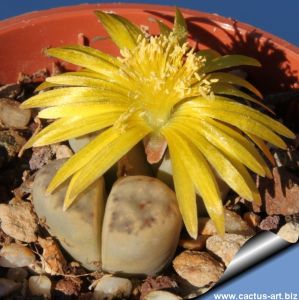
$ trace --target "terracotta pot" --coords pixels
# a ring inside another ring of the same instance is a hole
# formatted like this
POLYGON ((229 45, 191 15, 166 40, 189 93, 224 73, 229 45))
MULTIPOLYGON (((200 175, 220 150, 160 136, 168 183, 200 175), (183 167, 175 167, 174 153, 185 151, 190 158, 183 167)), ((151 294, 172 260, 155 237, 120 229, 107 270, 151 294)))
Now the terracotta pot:
MULTIPOLYGON (((44 67, 50 68, 51 60, 43 55, 42 51, 45 47, 77 43, 79 33, 84 33, 91 46, 117 54, 117 50, 109 40, 102 40, 97 37, 107 36, 102 27, 98 23, 93 13, 94 10, 104 10, 113 11, 128 18, 136 23, 149 26, 151 32, 156 33, 158 28, 152 18, 159 18, 169 25, 173 20, 174 7, 138 4, 95 4, 87 5, 83 5, 60 8, 26 14, 0 22, 0 83, 7 83, 16 81, 18 72, 30 73, 44 67)), ((233 20, 214 15, 191 10, 183 9, 182 11, 188 22, 188 26, 192 39, 201 47, 211 47, 223 53, 240 53, 249 55, 262 61, 263 67, 259 70, 251 68, 249 72, 251 76, 250 80, 265 92, 275 92, 298 87, 299 75, 299 49, 283 40, 256 28, 233 20)))

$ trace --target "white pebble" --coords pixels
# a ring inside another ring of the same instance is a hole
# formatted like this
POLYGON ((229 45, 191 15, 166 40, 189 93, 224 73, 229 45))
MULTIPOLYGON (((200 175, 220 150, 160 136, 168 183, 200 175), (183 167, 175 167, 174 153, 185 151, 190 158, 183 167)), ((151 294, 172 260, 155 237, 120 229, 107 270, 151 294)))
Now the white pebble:
POLYGON ((153 291, 149 293, 144 297, 144 300, 182 300, 182 298, 176 295, 166 291, 153 291))
POLYGON ((130 280, 124 278, 108 276, 103 276, 99 281, 96 286, 94 290, 93 300, 110 300, 118 298, 127 297, 129 297, 131 293, 132 289, 132 284, 130 280))
POLYGON ((42 275, 43 276, 31 276, 28 283, 30 292, 33 295, 38 296, 42 296, 50 298, 51 296, 51 283, 50 279, 46 276, 42 275))
POLYGON ((14 243, 2 247, 1 251, 0 249, 0 266, 9 268, 24 267, 33 264, 35 261, 35 256, 33 252, 28 248, 22 245, 14 243))

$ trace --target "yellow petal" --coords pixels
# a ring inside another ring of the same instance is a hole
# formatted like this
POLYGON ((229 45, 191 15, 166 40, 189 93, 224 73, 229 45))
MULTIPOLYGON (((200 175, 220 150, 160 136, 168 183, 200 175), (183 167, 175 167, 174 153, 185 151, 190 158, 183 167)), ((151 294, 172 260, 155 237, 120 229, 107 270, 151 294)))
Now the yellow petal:
POLYGON ((250 138, 261 150, 271 163, 274 167, 275 165, 275 160, 272 154, 267 146, 263 141, 263 140, 256 136, 252 134, 248 133, 246 133, 250 138))
POLYGON ((185 43, 187 40, 187 36, 188 34, 186 22, 181 12, 177 7, 176 9, 176 13, 174 23, 173 31, 174 35, 178 38, 179 42, 181 45, 185 43))
POLYGON ((100 102, 103 101, 108 102, 119 103, 128 102, 129 98, 118 93, 100 89, 89 87, 69 87, 65 88, 61 88, 47 91, 39 94, 30 98, 21 104, 21 108, 26 108, 45 107, 65 104, 76 103, 100 102))
POLYGON ((273 114, 274 114, 274 112, 260 101, 256 99, 244 92, 235 87, 230 84, 229 84, 221 82, 217 83, 211 84, 211 88, 213 93, 221 95, 227 95, 239 97, 254 103, 262 107, 273 114))
MULTIPOLYGON (((236 132, 232 136, 226 132, 228 131, 222 128, 228 126, 217 126, 216 122, 209 118, 205 118, 204 120, 197 119, 197 120, 194 119, 192 123, 193 128, 206 138, 212 144, 222 151, 232 156, 238 161, 245 165, 250 169, 261 176, 265 176, 269 172, 266 164, 258 152, 251 143, 236 132)), ((177 117, 180 121, 180 119, 184 122, 190 122, 190 118, 184 117, 177 117)))
POLYGON ((130 49, 134 48, 137 44, 137 40, 139 36, 143 36, 142 31, 135 25, 125 18, 115 14, 102 12, 103 11, 96 11, 95 13, 115 44, 121 49, 125 48, 130 49))
POLYGON ((172 128, 166 128, 168 127, 162 129, 162 133, 169 142, 169 138, 175 142, 176 151, 180 153, 179 154, 188 172, 197 192, 201 195, 207 210, 217 229, 220 234, 224 234, 224 223, 223 206, 218 187, 214 174, 211 169, 211 168, 200 151, 195 148, 192 144, 188 143, 188 141, 184 139, 172 128))
POLYGON ((171 32, 171 30, 168 26, 158 19, 155 19, 155 21, 156 21, 158 25, 160 30, 160 34, 167 36, 169 36, 171 32))
POLYGON ((65 200, 65 207, 71 205, 78 195, 97 179, 132 148, 149 132, 149 128, 145 126, 138 126, 129 128, 129 129, 119 135, 113 140, 108 144, 102 145, 98 147, 96 155, 92 157, 87 164, 86 164, 73 176, 68 188, 65 200))
POLYGON ((66 104, 58 106, 47 108, 39 112, 38 117, 46 119, 53 119, 70 117, 74 117, 74 116, 82 118, 82 122, 86 122, 85 117, 93 115, 98 115, 99 119, 102 114, 117 113, 121 113, 128 109, 126 105, 110 103, 97 103, 92 102, 88 103, 80 103, 66 104))
POLYGON ((51 144, 56 143, 87 134, 92 132, 97 131, 112 125, 117 119, 121 113, 119 112, 107 114, 87 116, 83 118, 79 116, 72 117, 68 118, 64 118, 57 120, 49 125, 44 129, 36 135, 34 136, 25 144, 24 149, 27 149, 33 146, 37 147, 51 144))
POLYGON ((96 49, 90 47, 78 45, 70 45, 72 46, 67 46, 59 48, 51 48, 46 50, 46 54, 51 56, 57 58, 61 59, 73 64, 98 72, 107 76, 114 74, 118 70, 119 64, 118 60, 111 56, 96 49))
POLYGON ((196 51, 196 56, 205 58, 207 62, 212 60, 216 58, 221 56, 218 52, 212 49, 205 49, 201 50, 197 52, 196 51))
POLYGON ((171 161, 175 190, 179 208, 186 228, 189 234, 192 238, 196 239, 198 234, 198 218, 197 213, 196 192, 190 176, 184 164, 181 153, 177 147, 176 142, 171 135, 164 135, 167 139, 171 161))
POLYGON ((228 68, 244 65, 255 66, 259 67, 262 65, 255 59, 247 56, 241 55, 226 55, 215 58, 207 63, 200 71, 201 75, 203 73, 208 73, 228 68))
POLYGON ((260 98, 262 98, 262 94, 250 83, 246 80, 238 76, 231 73, 217 72, 213 73, 211 73, 207 75, 207 79, 211 80, 215 79, 220 81, 222 83, 227 83, 243 87, 250 91, 256 95, 260 98))
POLYGON ((249 183, 242 175, 232 161, 231 161, 229 156, 226 156, 220 151, 202 135, 186 122, 177 122, 173 121, 171 126, 180 132, 183 136, 197 147, 203 154, 209 162, 214 168, 222 180, 226 182, 234 191, 242 197, 246 199, 251 201, 254 199, 257 192, 256 188, 252 192, 252 179, 249 183))

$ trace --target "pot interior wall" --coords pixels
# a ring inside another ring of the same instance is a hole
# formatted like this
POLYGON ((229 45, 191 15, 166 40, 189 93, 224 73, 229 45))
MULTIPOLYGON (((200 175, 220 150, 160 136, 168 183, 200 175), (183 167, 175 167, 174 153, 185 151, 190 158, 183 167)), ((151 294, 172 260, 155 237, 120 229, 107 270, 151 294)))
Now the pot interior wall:
MULTIPOLYGON (((53 60, 42 55, 44 48, 78 43, 78 35, 82 32, 92 46, 117 56, 118 52, 109 39, 105 39, 107 35, 93 13, 94 10, 107 10, 115 12, 128 18, 132 21, 149 27, 151 33, 158 33, 158 28, 153 18, 161 19, 168 25, 172 24, 174 12, 174 8, 170 7, 147 5, 102 4, 98 5, 82 5, 32 13, 0 22, 0 84, 15 82, 19 72, 31 73, 45 67, 50 70, 53 60)), ((227 53, 244 54, 257 58, 262 64, 262 68, 246 68, 250 81, 265 93, 272 93, 298 87, 299 75, 299 49, 286 42, 251 26, 217 16, 189 10, 182 10, 185 17, 187 17, 188 27, 193 44, 201 48, 213 48, 223 54, 227 53)))

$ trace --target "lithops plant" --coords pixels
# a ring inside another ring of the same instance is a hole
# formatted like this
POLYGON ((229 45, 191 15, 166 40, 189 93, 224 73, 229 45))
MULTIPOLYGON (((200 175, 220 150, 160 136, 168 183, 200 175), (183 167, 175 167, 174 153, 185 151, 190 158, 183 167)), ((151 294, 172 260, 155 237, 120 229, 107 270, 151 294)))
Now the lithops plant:
POLYGON ((177 247, 182 222, 176 201, 175 193, 163 183, 155 178, 143 176, 128 176, 120 179, 115 183, 110 193, 107 201, 103 225, 102 238, 102 266, 104 270, 112 272, 148 275, 153 275, 162 270, 166 264, 170 261, 177 247))
POLYGON ((38 117, 56 120, 29 140, 25 147, 39 146, 55 143, 97 131, 103 130, 97 137, 68 160, 58 171, 48 187, 48 191, 52 192, 70 178, 64 206, 69 207, 76 198, 140 141, 146 138, 148 146, 146 150, 148 161, 154 163, 160 160, 167 145, 172 164, 175 189, 181 213, 187 230, 194 239, 198 235, 198 220, 196 200, 196 193, 200 194, 211 217, 219 233, 224 234, 224 212, 218 185, 213 170, 237 193, 245 199, 260 203, 260 196, 248 169, 261 176, 272 176, 267 164, 256 148, 260 148, 267 158, 274 160, 265 142, 284 149, 288 147, 279 135, 289 138, 295 138, 294 134, 284 126, 272 118, 247 105, 245 100, 269 110, 260 100, 262 96, 258 90, 244 79, 222 70, 242 65, 260 66, 259 62, 252 58, 240 55, 222 55, 212 50, 197 51, 187 40, 188 35, 186 23, 180 11, 177 9, 174 25, 172 30, 159 21, 161 35, 148 35, 128 20, 115 14, 97 11, 96 15, 120 51, 117 58, 99 50, 84 46, 74 45, 48 49, 46 54, 83 67, 78 71, 50 77, 37 89, 53 88, 29 99, 22 104, 23 108, 43 107, 38 117), (240 91, 235 86, 243 87, 247 92, 240 91))
POLYGON ((35 177, 32 190, 33 202, 36 212, 40 218, 46 222, 48 229, 52 235, 56 237, 67 252, 89 270, 98 270, 101 264, 101 239, 102 223, 106 198, 104 185, 104 181, 102 177, 96 181, 83 193, 80 196, 73 206, 65 212, 63 210, 63 202, 67 187, 67 183, 63 184, 52 194, 47 193, 46 189, 53 176, 65 161, 64 159, 53 161, 38 171, 35 177))
POLYGON ((63 203, 68 183, 63 184, 52 194, 46 193, 46 188, 52 177, 65 160, 58 160, 48 164, 37 172, 32 189, 33 203, 38 217, 46 222, 49 232, 59 240, 61 244, 68 253, 85 267, 90 270, 97 270, 102 269, 106 271, 130 274, 155 274, 163 269, 171 259, 177 247, 182 223, 176 200, 175 193, 162 182, 152 177, 142 176, 128 176, 118 180, 114 185, 106 203, 106 199, 103 176, 99 179, 85 191, 79 197, 67 211, 63 213, 63 203))

